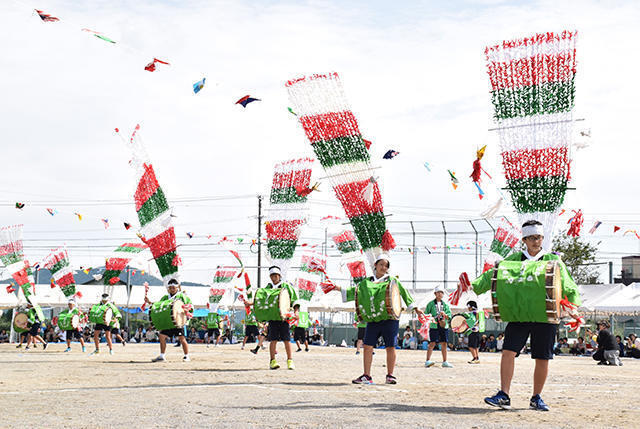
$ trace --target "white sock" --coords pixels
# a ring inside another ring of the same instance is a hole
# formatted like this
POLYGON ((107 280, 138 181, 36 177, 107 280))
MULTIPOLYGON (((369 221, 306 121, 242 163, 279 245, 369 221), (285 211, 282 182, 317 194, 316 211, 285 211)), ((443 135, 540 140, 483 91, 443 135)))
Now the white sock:
POLYGON ((158 355, 162 358, 165 358, 165 354, 164 353, 160 353, 160 355, 158 355))

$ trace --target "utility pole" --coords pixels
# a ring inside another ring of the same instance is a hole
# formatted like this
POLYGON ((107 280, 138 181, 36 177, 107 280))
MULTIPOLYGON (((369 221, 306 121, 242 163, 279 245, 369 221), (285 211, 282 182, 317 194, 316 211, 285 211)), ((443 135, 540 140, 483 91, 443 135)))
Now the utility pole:
POLYGON ((258 244, 257 265, 257 288, 261 288, 261 237, 262 215, 262 195, 258 195, 258 218, 257 216, 258 222, 258 244))

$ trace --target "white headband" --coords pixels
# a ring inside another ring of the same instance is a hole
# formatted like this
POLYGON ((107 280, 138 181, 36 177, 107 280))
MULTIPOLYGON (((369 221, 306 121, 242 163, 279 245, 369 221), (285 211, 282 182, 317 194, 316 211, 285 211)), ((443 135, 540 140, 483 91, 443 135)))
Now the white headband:
POLYGON ((390 259, 388 255, 384 253, 381 253, 376 259, 374 263, 374 266, 378 261, 383 260, 387 260, 385 261, 390 262, 390 259))
POLYGON ((269 275, 273 274, 277 274, 281 275, 281 271, 279 267, 275 266, 269 269, 269 275))
POLYGON ((523 239, 530 236, 535 235, 539 235, 544 236, 544 229, 542 225, 538 225, 537 224, 533 225, 530 225, 522 227, 522 237, 523 239))

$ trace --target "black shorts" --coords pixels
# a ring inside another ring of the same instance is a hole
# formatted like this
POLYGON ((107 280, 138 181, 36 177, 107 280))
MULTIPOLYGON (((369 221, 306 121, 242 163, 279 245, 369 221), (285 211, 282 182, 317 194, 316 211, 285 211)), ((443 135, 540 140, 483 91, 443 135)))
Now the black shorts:
POLYGON ((106 332, 111 330, 112 329, 108 326, 103 324, 96 324, 94 329, 94 333, 96 331, 104 331, 106 332))
POLYGON ((72 338, 80 339, 81 337, 80 332, 77 330, 67 330, 66 333, 66 339, 69 340, 74 339, 72 338))
POLYGON ((443 327, 438 327, 436 328, 430 328, 429 333, 430 339, 430 343, 448 343, 448 329, 442 328, 443 327))
POLYGON ((534 359, 548 360, 553 359, 553 350, 557 332, 557 325, 548 323, 530 322, 509 322, 505 330, 503 350, 508 350, 519 353, 526 344, 529 334, 531 337, 530 343, 531 345, 531 357, 534 359))
POLYGON ((480 342, 480 333, 478 332, 473 332, 469 334, 468 341, 468 347, 471 348, 479 348, 480 342))
POLYGON ((260 335, 259 331, 258 326, 254 325, 246 325, 245 328, 245 336, 250 336, 257 337, 260 335))
POLYGON ((294 341, 304 342, 306 339, 306 328, 296 327, 294 329, 294 341))
POLYGON ((35 324, 34 322, 30 328, 29 333, 31 336, 36 336, 40 334, 41 323, 39 322, 36 322, 35 324))
POLYGON ((268 332, 268 341, 290 341, 290 328, 288 322, 284 321, 269 321, 268 332))
POLYGON ((358 328, 357 336, 357 340, 363 340, 365 335, 366 329, 366 327, 358 327, 357 330, 358 328))
POLYGON ((175 329, 162 330, 161 329, 160 334, 170 337, 177 336, 184 336, 184 332, 182 328, 178 329, 179 328, 173 328, 175 329))
POLYGON ((120 334, 120 329, 118 328, 111 328, 110 330, 111 334, 116 335, 120 334))
POLYGON ((217 339, 220 335, 220 330, 217 328, 211 328, 207 331, 208 333, 208 337, 211 338, 213 338, 212 337, 217 339))

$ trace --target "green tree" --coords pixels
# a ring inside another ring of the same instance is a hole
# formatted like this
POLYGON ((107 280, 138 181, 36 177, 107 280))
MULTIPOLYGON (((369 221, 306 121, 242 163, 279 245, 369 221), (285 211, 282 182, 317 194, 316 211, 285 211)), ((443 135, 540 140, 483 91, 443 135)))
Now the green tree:
POLYGON ((554 237, 552 250, 560 254, 575 282, 579 284, 596 284, 600 273, 597 265, 588 265, 596 262, 595 258, 598 251, 598 247, 601 242, 594 244, 584 241, 579 237, 572 237, 567 235, 566 231, 562 231, 554 237))

